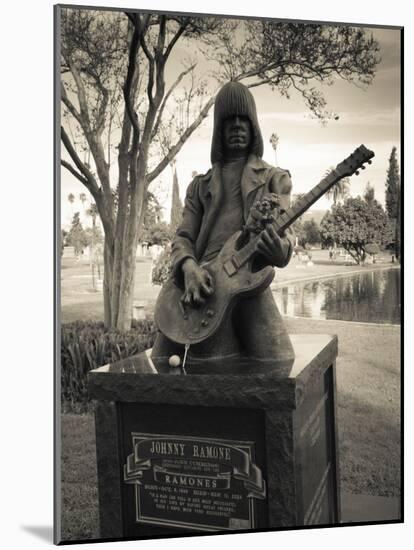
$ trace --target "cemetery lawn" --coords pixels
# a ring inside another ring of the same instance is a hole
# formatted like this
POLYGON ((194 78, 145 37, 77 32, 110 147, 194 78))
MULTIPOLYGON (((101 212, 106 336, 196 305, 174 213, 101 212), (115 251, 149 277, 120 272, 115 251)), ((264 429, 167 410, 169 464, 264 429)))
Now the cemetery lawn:
MULTIPOLYGON (((81 320, 101 321, 104 316, 102 291, 93 290, 91 269, 86 258, 76 262, 74 257, 68 257, 64 254, 61 263, 61 322, 66 323, 81 320)), ((277 285, 304 280, 323 278, 361 271, 370 271, 387 267, 398 267, 400 264, 392 264, 390 254, 386 252, 382 253, 375 265, 360 266, 346 262, 340 257, 333 261, 329 260, 328 250, 312 250, 312 257, 313 265, 309 266, 294 257, 285 268, 276 271, 276 275, 273 284, 277 285)), ((151 284, 151 259, 137 257, 134 296, 135 300, 147 302, 146 312, 151 315, 160 286, 151 284)))
MULTIPOLYGON (((400 492, 400 328, 393 326, 368 325, 338 321, 327 321, 285 318, 290 333, 312 333, 337 334, 339 339, 339 356, 337 364, 337 398, 341 489, 346 492, 384 496, 399 496, 400 492)), ((94 423, 92 414, 77 415, 64 413, 62 420, 62 534, 63 540, 91 539, 98 536, 98 514, 94 423)))

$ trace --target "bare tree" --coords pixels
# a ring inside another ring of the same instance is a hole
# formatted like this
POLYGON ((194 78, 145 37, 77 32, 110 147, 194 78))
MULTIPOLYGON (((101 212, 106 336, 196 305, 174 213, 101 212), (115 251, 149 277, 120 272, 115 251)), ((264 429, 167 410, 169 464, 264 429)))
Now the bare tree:
POLYGON ((104 257, 104 299, 105 325, 127 330, 131 321, 137 243, 142 226, 145 201, 149 184, 169 165, 186 142, 207 116, 214 102, 215 94, 221 83, 228 79, 242 80, 250 87, 266 84, 286 97, 292 91, 302 95, 310 111, 322 121, 329 116, 321 90, 310 86, 311 82, 331 84, 336 77, 365 86, 372 81, 378 59, 378 44, 362 29, 256 21, 242 21, 221 18, 110 12, 62 8, 62 79, 61 96, 63 107, 62 139, 66 152, 61 164, 89 190, 96 204, 105 234, 104 257), (208 75, 198 70, 196 56, 185 59, 179 71, 173 74, 178 61, 171 62, 171 54, 179 42, 193 54, 198 51, 210 68, 208 75), (111 183, 111 160, 115 155, 117 159, 117 185, 111 183), (82 161, 79 151, 88 151, 87 161, 82 161), (68 121, 74 122, 74 131, 68 121))

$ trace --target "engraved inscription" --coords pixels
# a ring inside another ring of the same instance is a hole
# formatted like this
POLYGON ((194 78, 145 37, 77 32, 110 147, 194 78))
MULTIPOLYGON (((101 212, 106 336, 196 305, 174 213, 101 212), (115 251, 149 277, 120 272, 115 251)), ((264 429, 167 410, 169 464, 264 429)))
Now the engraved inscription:
POLYGON ((255 527, 255 499, 263 499, 266 495, 266 487, 261 471, 253 462, 254 444, 250 442, 240 442, 229 440, 216 440, 187 437, 136 433, 132 433, 133 452, 128 456, 124 469, 124 481, 135 486, 136 522, 208 531, 220 530, 250 529, 255 527))

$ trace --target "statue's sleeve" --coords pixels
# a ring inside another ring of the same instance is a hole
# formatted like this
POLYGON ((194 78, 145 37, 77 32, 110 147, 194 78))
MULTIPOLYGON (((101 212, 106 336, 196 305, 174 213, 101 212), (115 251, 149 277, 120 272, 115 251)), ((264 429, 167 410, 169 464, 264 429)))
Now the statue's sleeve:
MULTIPOLYGON (((286 211, 289 207, 290 209, 292 184, 291 176, 288 170, 281 170, 273 175, 270 186, 270 190, 278 195, 281 209, 286 211)), ((284 263, 278 267, 285 267, 290 261, 294 249, 296 238, 292 226, 286 229, 284 237, 289 241, 289 248, 284 263)))
POLYGON ((171 251, 172 270, 173 276, 177 283, 182 283, 182 277, 181 264, 188 258, 193 258, 196 262, 195 251, 195 246, 201 223, 203 212, 203 207, 199 198, 199 183, 196 177, 190 184, 187 189, 183 211, 183 215, 181 223, 178 228, 172 242, 171 251))

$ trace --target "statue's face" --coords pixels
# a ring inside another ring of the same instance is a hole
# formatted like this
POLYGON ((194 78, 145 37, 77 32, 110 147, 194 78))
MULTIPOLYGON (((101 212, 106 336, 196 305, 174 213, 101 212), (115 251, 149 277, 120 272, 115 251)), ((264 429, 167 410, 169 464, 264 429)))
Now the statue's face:
POLYGON ((247 153, 249 149, 252 135, 251 124, 248 117, 236 115, 225 119, 223 126, 223 142, 225 151, 231 154, 238 153, 247 153))

